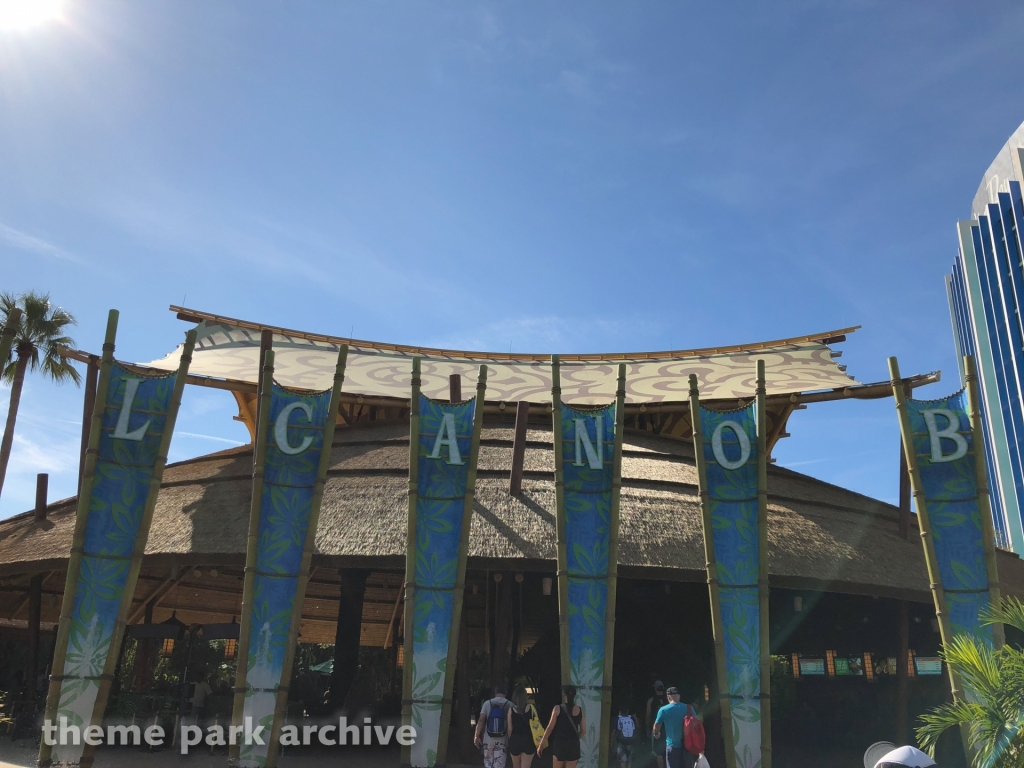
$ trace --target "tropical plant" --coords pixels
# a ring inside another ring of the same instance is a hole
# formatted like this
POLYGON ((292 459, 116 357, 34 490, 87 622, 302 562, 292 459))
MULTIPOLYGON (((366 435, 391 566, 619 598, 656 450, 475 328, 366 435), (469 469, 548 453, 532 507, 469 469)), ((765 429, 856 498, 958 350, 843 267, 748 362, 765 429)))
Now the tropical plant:
MULTIPOLYGON (((957 634, 942 653, 945 661, 959 674, 967 695, 966 699, 940 706, 920 718, 924 724, 916 731, 921 748, 933 755, 940 735, 951 727, 963 727, 969 739, 974 768, 1017 768, 1024 765, 1024 651, 1007 644, 998 651, 983 640, 972 635, 957 634)), ((1002 623, 1024 631, 1024 604, 1015 598, 1010 598, 984 612, 981 617, 983 624, 1002 623)))
POLYGON ((59 354, 59 347, 75 348, 75 341, 65 334, 67 328, 78 324, 73 315, 62 308, 53 306, 48 295, 31 292, 16 295, 9 293, 0 293, 0 323, 6 325, 11 311, 17 307, 23 312, 16 322, 15 338, 7 360, 0 360, 3 379, 12 385, 6 423, 0 447, 0 494, 2 492, 13 444, 14 431, 26 372, 41 371, 45 377, 57 383, 69 381, 79 384, 81 376, 68 359, 59 354))

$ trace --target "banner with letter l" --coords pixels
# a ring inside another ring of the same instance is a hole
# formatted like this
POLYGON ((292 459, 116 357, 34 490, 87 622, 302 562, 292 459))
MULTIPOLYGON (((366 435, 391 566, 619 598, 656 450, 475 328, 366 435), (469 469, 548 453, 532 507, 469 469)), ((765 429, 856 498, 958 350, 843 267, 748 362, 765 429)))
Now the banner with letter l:
MULTIPOLYGON (((194 330, 187 334, 177 373, 149 375, 119 365, 113 357, 118 318, 117 310, 109 312, 99 379, 56 640, 45 717, 56 726, 63 722, 81 728, 101 724, 145 547, 196 336, 194 330)), ((82 742, 51 745, 43 738, 38 756, 40 766, 91 764, 95 747, 82 742)))
POLYGON ((310 564, 336 423, 348 347, 340 346, 332 390, 310 392, 285 389, 273 382, 274 352, 268 349, 264 358, 245 572, 232 724, 245 727, 243 733, 264 729, 259 739, 244 739, 229 748, 232 763, 250 768, 270 768, 275 765, 310 564))

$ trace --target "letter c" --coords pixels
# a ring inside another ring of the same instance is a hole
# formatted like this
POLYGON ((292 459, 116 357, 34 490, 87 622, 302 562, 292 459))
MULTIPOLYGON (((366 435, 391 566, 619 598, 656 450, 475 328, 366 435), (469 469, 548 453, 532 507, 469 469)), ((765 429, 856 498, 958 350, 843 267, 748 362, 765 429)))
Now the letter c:
POLYGON ((312 436, 306 435, 298 446, 293 446, 288 443, 288 420, 292 412, 296 410, 301 410, 310 422, 312 418, 312 407, 306 403, 301 401, 297 401, 289 404, 280 412, 275 422, 274 433, 276 442, 282 453, 289 455, 297 455, 307 450, 313 441, 312 436))
POLYGON ((329 730, 332 732, 336 730, 336 726, 331 725, 321 726, 318 732, 318 739, 320 743, 326 746, 332 746, 337 744, 336 740, 332 738, 329 739, 325 737, 329 730))

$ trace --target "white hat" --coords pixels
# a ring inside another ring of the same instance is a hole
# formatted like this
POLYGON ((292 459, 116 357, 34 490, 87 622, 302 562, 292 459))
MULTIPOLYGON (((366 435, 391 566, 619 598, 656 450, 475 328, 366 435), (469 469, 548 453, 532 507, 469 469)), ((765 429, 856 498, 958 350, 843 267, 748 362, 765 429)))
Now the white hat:
POLYGON ((895 768, 899 767, 916 768, 927 768, 937 765, 933 759, 917 748, 910 746, 904 746, 893 750, 885 755, 875 764, 875 768, 895 768))

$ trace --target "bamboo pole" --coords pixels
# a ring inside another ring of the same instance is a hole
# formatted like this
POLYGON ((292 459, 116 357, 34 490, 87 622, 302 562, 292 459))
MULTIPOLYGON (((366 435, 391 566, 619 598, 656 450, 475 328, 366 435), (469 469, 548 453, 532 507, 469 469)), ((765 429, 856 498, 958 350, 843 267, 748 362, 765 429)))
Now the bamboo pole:
MULTIPOLYGON (((274 364, 274 350, 266 350, 263 361, 261 378, 269 384, 261 389, 260 417, 257 427, 254 452, 252 496, 250 503, 249 522, 239 632, 236 655, 237 659, 233 706, 232 727, 240 727, 243 723, 245 692, 246 694, 252 605, 258 549, 260 515, 264 481, 265 464, 274 364)), ((241 745, 241 740, 237 739, 235 744, 229 744, 229 765, 238 765, 241 745)))
MULTIPOLYGON (((621 482, 622 449, 624 433, 626 368, 624 363, 618 366, 615 419, 615 439, 613 455, 613 469, 609 516, 609 535, 605 632, 605 649, 600 711, 602 728, 610 722, 613 678, 616 607, 617 591, 618 536, 621 482)), ((613 728, 608 730, 601 740, 598 766, 607 766, 613 728)))
POLYGON ((571 663, 569 637, 569 610, 566 527, 566 518, 564 494, 564 481, 561 409, 560 362, 558 355, 551 355, 552 377, 552 420, 555 463, 556 517, 557 569, 560 639, 560 664, 562 686, 571 684, 571 663))
POLYGON ((689 392, 695 456, 697 469, 707 573, 711 611, 723 736, 725 744, 727 768, 735 768, 736 764, 731 715, 731 703, 726 664, 725 642, 719 590, 719 584, 713 538, 713 528, 710 502, 707 480, 697 375, 691 374, 689 378, 689 392))
MULTIPOLYGON (((986 568, 989 586, 990 602, 993 608, 998 607, 1001 601, 1001 586, 999 582, 996 550, 985 454, 983 449, 984 441, 981 419, 976 363, 973 355, 964 356, 965 375, 968 399, 968 410, 972 434, 972 448, 974 455, 979 512, 981 519, 986 568)), ((1005 633, 1003 624, 997 623, 992 626, 994 643, 997 650, 1002 648, 1005 642, 1005 633)))
POLYGON ((469 541, 472 520, 480 440, 483 420, 483 405, 486 391, 487 365, 480 365, 474 409, 474 418, 461 532, 458 564, 453 596, 453 605, 440 724, 440 728, 435 767, 447 766, 448 741, 452 712, 452 699, 459 647, 461 622, 465 589, 465 577, 467 568, 469 541))
POLYGON ((330 465, 340 394, 344 380, 348 350, 348 345, 341 345, 338 355, 328 411, 324 428, 321 451, 311 504, 300 568, 297 581, 286 651, 276 698, 274 716, 271 729, 265 768, 276 768, 279 751, 282 723, 286 713, 296 648, 301 626, 302 613, 310 571, 312 555, 315 549, 318 524, 328 469, 330 465))
MULTIPOLYGON (((900 425, 903 448, 907 463, 916 510, 927 570, 943 647, 948 647, 953 636, 933 538, 924 489, 922 484, 904 388, 896 357, 888 357, 888 363, 893 393, 900 425)), ((963 701, 963 690, 959 675, 952 665, 947 664, 952 696, 955 702, 963 701)), ((961 735, 963 747, 969 762, 971 758, 969 731, 967 725, 961 725, 961 735)))
MULTIPOLYGON (((412 726, 413 702, 413 656, 414 636, 416 545, 416 521, 418 494, 418 462, 419 456, 421 363, 419 357, 414 357, 412 363, 410 411, 410 445, 408 521, 406 564, 404 625, 402 725, 412 726)), ((402 746, 401 758, 403 767, 411 765, 411 746, 402 746)))
MULTIPOLYGON (((125 630, 143 560, 146 545, 159 492, 176 421, 197 335, 194 330, 187 333, 174 383, 163 430, 143 512, 133 550, 128 573, 95 704, 91 723, 100 724, 106 709, 114 673, 118 663, 125 630)), ((81 765, 88 766, 93 762, 95 746, 85 744, 81 765)))
POLYGON ((767 487, 767 426, 765 364, 764 359, 757 359, 756 364, 757 381, 755 390, 758 463, 758 532, 759 576, 758 580, 759 606, 760 664, 761 768, 772 768, 771 695, 771 661, 769 605, 768 512, 767 487))
MULTIPOLYGON (((52 664, 44 720, 54 724, 59 706, 68 642, 71 629, 77 583, 79 578, 92 488, 94 481, 103 417, 113 362, 116 333, 119 315, 117 310, 110 310, 103 347, 99 382, 93 414, 85 467, 77 505, 75 526, 69 558, 52 664)), ((42 738, 38 758, 38 765, 43 767, 51 765, 52 746, 42 738)))

